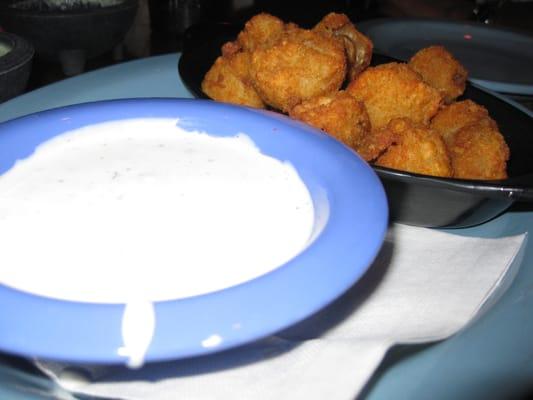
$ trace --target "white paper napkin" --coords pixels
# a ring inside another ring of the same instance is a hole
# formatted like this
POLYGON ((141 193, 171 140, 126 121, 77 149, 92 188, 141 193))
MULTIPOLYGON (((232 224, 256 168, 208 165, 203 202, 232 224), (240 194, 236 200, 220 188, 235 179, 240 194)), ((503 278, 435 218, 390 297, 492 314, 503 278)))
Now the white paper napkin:
POLYGON ((523 235, 496 239, 470 238, 428 229, 395 225, 390 228, 382 250, 367 274, 344 296, 327 308, 292 328, 265 340, 222 353, 185 360, 150 364, 139 370, 130 370, 125 367, 95 367, 67 365, 37 361, 37 365, 62 386, 77 393, 128 400, 205 399, 322 399, 327 398, 352 399, 358 394, 380 363, 387 350, 394 344, 434 341, 448 337, 467 325, 479 312, 482 306, 502 293, 515 274, 513 261, 527 238, 523 235))

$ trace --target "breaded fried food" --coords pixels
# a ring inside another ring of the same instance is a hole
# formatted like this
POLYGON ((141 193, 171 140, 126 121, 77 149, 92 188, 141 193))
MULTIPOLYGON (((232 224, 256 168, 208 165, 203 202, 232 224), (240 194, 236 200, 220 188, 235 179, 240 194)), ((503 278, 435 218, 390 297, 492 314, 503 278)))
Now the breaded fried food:
POLYGON ((332 95, 316 97, 301 103, 290 110, 289 114, 292 118, 297 119, 324 131, 355 150, 362 140, 370 131, 370 121, 363 103, 358 101, 344 91, 339 91, 332 95))
POLYGON ((258 108, 266 108, 264 103, 251 83, 249 74, 250 58, 250 53, 246 52, 238 52, 231 55, 218 57, 213 65, 207 73, 204 78, 201 85, 203 92, 212 99, 219 101, 258 108))
POLYGON ((237 41, 240 46, 243 50, 251 52, 260 49, 265 49, 270 47, 280 40, 285 33, 285 23, 280 19, 267 13, 261 13, 254 16, 246 22, 243 30, 238 34, 237 41))
POLYGON ((394 131, 382 128, 380 129, 372 129, 362 139, 359 143, 356 148, 357 153, 367 162, 373 162, 381 156, 395 141, 394 131))
POLYGON ((349 81, 353 80, 365 69, 369 66, 372 57, 373 45, 372 41, 366 36, 356 29, 350 20, 346 15, 332 12, 325 16, 313 29, 316 31, 336 38, 342 42, 345 52, 348 64, 348 77, 349 81))
POLYGON ((410 59, 408 65, 415 71, 420 74, 425 82, 439 91, 443 97, 445 102, 449 104, 464 93, 468 73, 464 66, 444 47, 436 45, 421 49, 410 59))
POLYGON ((369 67, 364 71, 353 81, 348 86, 347 91, 357 99, 364 102, 370 117, 372 129, 378 129, 384 127, 394 118, 408 118, 419 124, 428 125, 430 120, 437 112, 442 102, 442 98, 438 91, 425 83, 420 75, 403 63, 392 62, 374 67, 369 67))
POLYGON ((287 112, 302 101, 318 96, 327 95, 338 91, 343 83, 346 72, 346 62, 342 45, 333 38, 324 36, 316 32, 293 27, 274 45, 265 49, 258 49, 252 52, 250 69, 252 82, 259 95, 265 103, 276 109, 287 112))
POLYGON ((390 121, 389 125, 380 129, 389 131, 393 137, 393 144, 387 148, 385 152, 376 160, 375 164, 377 165, 405 171, 441 177, 451 177, 453 173, 452 167, 445 143, 439 134, 426 126, 418 124, 406 118, 398 118, 390 121))
POLYGON ((455 133, 462 128, 468 125, 478 122, 479 120, 486 119, 495 123, 490 117, 487 109, 471 100, 465 100, 463 101, 455 102, 442 108, 433 118, 431 122, 431 127, 440 133, 446 143, 450 143, 455 133))
POLYGON ((448 147, 454 171, 454 177, 468 179, 498 180, 507 178, 506 166, 510 155, 509 149, 503 137, 497 128, 495 123, 488 119, 481 119, 474 123, 467 125, 456 132, 448 147))

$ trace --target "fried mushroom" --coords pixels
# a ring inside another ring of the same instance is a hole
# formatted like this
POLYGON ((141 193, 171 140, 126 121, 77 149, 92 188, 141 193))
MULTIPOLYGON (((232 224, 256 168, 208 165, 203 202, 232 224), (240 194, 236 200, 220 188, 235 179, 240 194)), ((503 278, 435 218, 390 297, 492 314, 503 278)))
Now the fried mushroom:
POLYGON ((250 58, 250 54, 246 52, 238 52, 231 55, 218 57, 203 79, 201 86, 203 92, 213 100, 258 108, 266 108, 264 103, 251 83, 249 74, 250 58))
POLYGON ((487 119, 482 119, 475 123, 467 125, 456 132, 448 147, 454 171, 454 177, 458 178, 469 179, 495 180, 507 178, 507 162, 510 156, 510 151, 503 137, 497 128, 496 124, 487 119))
POLYGON ((343 83, 346 71, 346 63, 342 46, 335 40, 312 31, 293 27, 282 39, 269 48, 256 50, 251 53, 251 79, 256 90, 265 103, 276 109, 287 112, 302 101, 318 96, 327 95, 338 91, 343 83))
POLYGON ((477 122, 481 120, 486 119, 495 123, 490 117, 487 109, 471 100, 462 100, 464 101, 455 102, 441 109, 433 118, 431 122, 431 127, 440 133, 446 143, 450 143, 453 139, 453 137, 457 131, 466 126, 477 122))
POLYGON ((243 30, 238 35, 237 42, 243 50, 251 52, 260 49, 265 49, 275 45, 285 33, 285 23, 280 19, 267 13, 261 13, 254 16, 246 22, 243 30))
POLYGON ((441 93, 446 103, 451 103, 458 97, 464 93, 468 72, 464 67, 445 47, 436 45, 421 49, 410 59, 408 65, 415 71, 420 74, 426 83, 435 88, 441 93))
POLYGON ((344 91, 340 91, 334 94, 325 96, 319 96, 303 102, 290 110, 289 114, 292 118, 297 119, 324 131, 349 147, 356 149, 360 144, 362 140, 370 131, 370 121, 363 103, 358 101, 344 91))
POLYGON ((364 102, 370 118, 372 129, 378 129, 384 127, 394 118, 408 118, 419 124, 428 125, 431 119, 437 112, 442 102, 442 98, 438 91, 425 83, 420 75, 403 63, 392 62, 368 68, 355 80, 349 84, 347 91, 357 99, 364 102))
POLYGON ((372 57, 373 45, 372 41, 366 36, 356 29, 350 20, 346 15, 332 12, 325 16, 313 29, 318 32, 334 37, 341 41, 345 50, 348 64, 348 77, 349 81, 353 80, 365 69, 369 66, 372 57))
POLYGON ((393 142, 379 158, 375 162, 376 165, 417 173, 442 177, 450 177, 454 174, 446 146, 441 136, 430 128, 426 126, 418 124, 406 118, 398 118, 390 121, 388 125, 382 129, 388 131, 393 138, 393 142))

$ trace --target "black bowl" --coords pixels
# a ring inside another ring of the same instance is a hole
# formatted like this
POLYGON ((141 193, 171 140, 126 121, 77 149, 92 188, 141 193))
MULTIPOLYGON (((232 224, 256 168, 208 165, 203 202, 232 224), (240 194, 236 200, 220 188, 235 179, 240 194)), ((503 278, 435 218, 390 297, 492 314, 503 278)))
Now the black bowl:
POLYGON ((8 52, 0 56, 0 102, 3 102, 20 94, 25 90, 31 70, 32 62, 34 54, 34 48, 29 42, 18 36, 10 33, 0 32, 0 46, 8 52))
POLYGON ((122 0, 116 4, 104 7, 88 6, 83 2, 57 3, 66 5, 62 7, 58 6, 53 7, 47 6, 48 3, 42 0, 5 0, 0 3, 0 25, 7 31, 14 33, 27 39, 34 45, 37 56, 47 60, 58 61, 64 52, 76 52, 85 60, 104 54, 112 49, 123 40, 133 21, 137 10, 138 0, 122 0))
MULTIPOLYGON (((516 201, 533 201, 533 113, 513 103, 501 96, 468 84, 463 98, 472 100, 486 107, 491 115, 497 122, 511 152, 511 156, 508 166, 509 179, 493 181, 468 180, 434 177, 374 166, 374 170, 380 178, 388 195, 391 221, 412 225, 428 227, 456 228, 477 225, 492 219, 506 210, 516 201)), ((231 24, 219 24, 192 26, 185 34, 184 50, 178 65, 180 75, 185 85, 193 95, 199 98, 208 98, 201 90, 202 79, 220 52, 220 46, 228 40, 233 40, 241 28, 231 24)), ((372 62, 375 65, 396 60, 385 56, 374 54, 372 62)))

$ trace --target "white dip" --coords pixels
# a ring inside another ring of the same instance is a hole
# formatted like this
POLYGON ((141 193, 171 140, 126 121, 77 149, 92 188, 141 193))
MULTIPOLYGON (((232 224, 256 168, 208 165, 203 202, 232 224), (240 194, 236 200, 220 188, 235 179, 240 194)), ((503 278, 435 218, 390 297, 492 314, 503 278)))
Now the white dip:
POLYGON ((168 119, 135 119, 104 123, 75 130, 59 136, 39 146, 32 156, 19 162, 0 178, 0 272, 0 282, 25 291, 61 299, 94 302, 123 303, 142 294, 144 300, 155 301, 181 298, 206 293, 241 283, 264 274, 289 260, 304 248, 311 234, 314 218, 310 194, 292 166, 262 154, 246 135, 224 138, 188 132, 176 126, 177 121, 168 119))
POLYGON ((291 259, 305 247, 313 230, 314 212, 310 194, 292 166, 262 154, 245 134, 222 138, 178 128, 179 121, 168 119, 133 119, 98 124, 68 132, 42 144, 31 157, 20 161, 0 178, 0 283, 25 291, 58 299, 102 303, 126 303, 123 325, 124 346, 118 353, 130 358, 129 365, 138 366, 150 342, 155 324, 151 302, 203 294, 235 285, 265 274, 291 259), (147 324, 141 333, 136 334, 136 328, 147 324))

